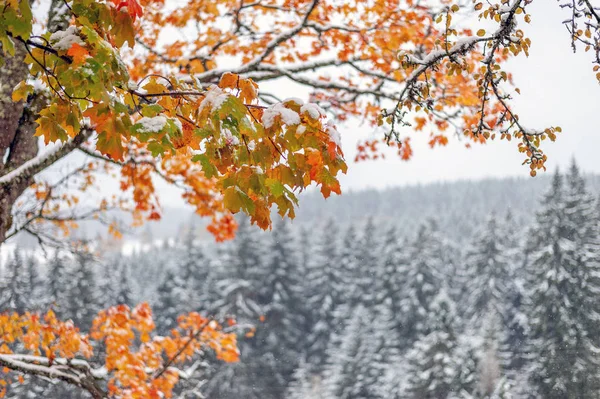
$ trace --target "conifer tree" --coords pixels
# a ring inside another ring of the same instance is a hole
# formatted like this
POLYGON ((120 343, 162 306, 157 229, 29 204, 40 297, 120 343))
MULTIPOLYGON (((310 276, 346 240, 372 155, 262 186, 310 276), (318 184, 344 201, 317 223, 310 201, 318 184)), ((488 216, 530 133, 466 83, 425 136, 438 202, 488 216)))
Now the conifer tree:
POLYGON ((115 304, 124 304, 129 306, 133 305, 132 291, 131 282, 129 274, 129 265, 127 260, 122 260, 119 265, 119 269, 117 270, 118 276, 118 280, 116 285, 115 298, 115 304))
POLYGON ((25 267, 21 250, 17 248, 13 253, 10 261, 6 264, 3 278, 0 282, 0 311, 5 311, 22 313, 26 311, 30 310, 31 290, 29 277, 27 274, 27 268, 25 267))
POLYGON ((365 225, 363 231, 355 245, 356 251, 356 261, 353 284, 357 287, 352 296, 349 305, 353 307, 361 303, 368 307, 373 306, 376 300, 376 293, 373 289, 376 280, 377 270, 380 263, 379 259, 380 253, 379 243, 377 239, 378 233, 373 217, 369 217, 365 225))
POLYGON ((457 360, 455 357, 457 344, 457 336, 455 328, 457 317, 455 306, 445 289, 441 289, 437 295, 432 300, 427 317, 428 333, 421 335, 407 355, 408 369, 408 377, 407 398, 422 399, 441 399, 448 398, 457 387, 457 379, 459 375, 457 360))
POLYGON ((344 302, 349 303, 356 295, 352 290, 357 290, 356 283, 355 285, 358 265, 358 240, 355 224, 350 224, 343 233, 343 236, 339 254, 339 268, 344 279, 344 283, 346 287, 344 302))
POLYGON ((177 295, 184 290, 185 283, 175 271, 168 269, 161 283, 158 287, 156 301, 153 308, 155 316, 157 329, 162 333, 166 333, 176 326, 177 320, 177 316, 181 314, 181 310, 185 303, 177 295))
POLYGON ((46 289, 46 295, 45 302, 49 305, 46 307, 50 307, 61 317, 68 312, 67 305, 65 299, 65 293, 67 285, 66 277, 67 273, 66 263, 64 258, 57 250, 48 266, 45 285, 46 289))
POLYGON ((500 225, 495 216, 491 216, 480 233, 476 235, 475 242, 465 258, 465 263, 467 267, 467 277, 465 298, 468 303, 467 318, 471 327, 478 328, 482 327, 484 319, 492 312, 503 315, 510 279, 510 271, 509 260, 506 255, 505 239, 500 225))
POLYGON ((263 376, 267 397, 281 397, 292 377, 294 369, 300 356, 302 333, 301 329, 304 325, 301 292, 301 281, 303 273, 299 268, 299 260, 293 241, 293 236, 287 223, 280 221, 275 227, 266 244, 267 251, 264 266, 257 272, 261 274, 258 295, 258 301, 264 312, 265 321, 256 332, 256 346, 263 352, 261 358, 270 364, 261 363, 263 370, 271 370, 263 376))
POLYGON ((196 225, 192 225, 185 234, 183 242, 183 247, 176 261, 175 267, 179 272, 185 284, 184 291, 180 293, 181 299, 186 301, 195 311, 206 311, 209 305, 206 293, 207 283, 209 278, 210 264, 201 245, 196 241, 197 231, 196 225))
POLYGON ((440 290, 443 282, 451 273, 451 267, 444 254, 445 246, 434 221, 430 221, 421 226, 408 251, 409 262, 402 272, 401 278, 404 282, 402 291, 401 306, 402 328, 400 335, 403 339, 404 348, 408 347, 420 337, 426 335, 434 327, 428 323, 429 308, 436 295, 440 290))
POLYGON ((381 253, 381 260, 378 265, 376 271, 376 279, 374 283, 376 297, 375 301, 379 304, 389 300, 391 313, 395 315, 394 322, 394 329, 396 334, 402 333, 402 323, 403 325, 402 313, 403 289, 406 283, 404 279, 409 261, 407 254, 407 241, 398 236, 397 230, 394 226, 389 228, 384 238, 381 253))
POLYGON ((345 288, 345 281, 339 263, 339 226, 333 221, 328 221, 323 226, 313 256, 310 262, 306 280, 307 306, 310 310, 311 322, 310 331, 307 337, 307 355, 308 363, 313 372, 319 373, 325 363, 327 348, 330 344, 332 337, 341 332, 343 327, 335 315, 335 309, 344 302, 345 288))
MULTIPOLYGON (((218 364, 210 372, 204 391, 208 397, 224 399, 237 399, 241 397, 251 399, 270 399, 275 397, 266 394, 270 388, 264 384, 274 372, 270 367, 274 364, 269 354, 259 347, 257 336, 265 325, 259 320, 264 319, 265 309, 258 301, 260 291, 264 283, 261 279, 264 262, 264 251, 257 235, 257 230, 250 225, 249 220, 245 218, 240 221, 236 238, 223 253, 223 258, 219 261, 223 266, 217 279, 216 288, 220 295, 214 302, 214 313, 219 317, 229 316, 234 318, 240 327, 247 326, 254 326, 257 331, 251 331, 246 335, 242 330, 238 340, 238 346, 240 350, 240 362, 235 364, 218 364)), ((277 390, 287 388, 276 386, 277 390)))
POLYGON ((478 359, 477 382, 475 392, 477 397, 487 398, 493 396, 502 382, 506 381, 506 375, 502 366, 501 351, 500 345, 505 341, 502 317, 495 309, 489 308, 485 318, 482 320, 481 333, 481 346, 479 349, 478 359))
POLYGON ((359 304, 353 311, 346 327, 337 341, 333 342, 328 351, 329 358, 324 373, 323 385, 327 399, 387 399, 390 395, 381 388, 389 386, 385 384, 387 368, 398 361, 396 350, 397 344, 390 332, 392 328, 390 311, 383 306, 379 306, 375 309, 370 310, 359 304))
POLYGON ((564 188, 564 180, 558 171, 554 175, 551 188, 542 200, 542 208, 537 216, 536 223, 531 232, 533 253, 529 270, 532 275, 532 287, 530 315, 532 340, 532 369, 530 380, 543 398, 595 398, 599 395, 597 370, 599 366, 597 357, 600 322, 596 304, 590 302, 590 292, 600 292, 597 280, 591 276, 597 273, 598 258, 592 249, 597 245, 597 234, 591 226, 594 222, 586 213, 593 204, 574 165, 569 174, 568 188, 564 188))
POLYGON ((514 380, 522 370, 527 360, 529 350, 528 327, 526 312, 527 288, 527 281, 528 277, 526 255, 520 232, 517 228, 512 212, 507 212, 502 229, 505 239, 505 249, 506 256, 509 260, 509 277, 503 315, 505 330, 504 340, 501 344, 500 353, 502 364, 514 380))
POLYGON ((65 288, 66 313, 65 317, 73 320, 75 324, 87 330, 91 327, 93 320, 100 308, 97 292, 95 269, 95 264, 92 255, 86 252, 78 252, 70 266, 69 277, 69 283, 65 288))
POLYGON ((43 304, 41 297, 42 282, 42 278, 40 275, 40 266, 34 255, 26 256, 25 263, 25 273, 28 279, 28 287, 29 291, 28 293, 29 299, 28 304, 29 310, 34 311, 43 309, 43 304))

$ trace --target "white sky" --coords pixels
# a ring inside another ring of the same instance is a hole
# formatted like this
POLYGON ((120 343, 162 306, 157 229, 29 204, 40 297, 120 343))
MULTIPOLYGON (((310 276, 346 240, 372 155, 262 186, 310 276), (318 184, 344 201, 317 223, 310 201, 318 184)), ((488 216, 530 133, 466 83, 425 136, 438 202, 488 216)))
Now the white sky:
MULTIPOLYGON (((569 15, 558 7, 558 1, 540 0, 533 2, 529 9, 533 19, 531 24, 521 26, 532 41, 530 57, 520 56, 507 65, 506 69, 512 72, 516 86, 520 88, 522 94, 513 102, 524 124, 532 128, 540 128, 557 125, 562 127, 563 132, 555 143, 545 141, 543 147, 549 158, 548 165, 550 170, 568 164, 573 155, 585 172, 600 172, 600 139, 597 120, 600 110, 600 88, 592 71, 591 54, 584 53, 582 49, 575 54, 571 50, 568 32, 561 22, 569 15)), ((494 141, 483 146, 475 145, 470 149, 466 149, 463 142, 454 137, 446 148, 428 149, 428 132, 412 133, 412 143, 415 154, 411 161, 405 163, 392 156, 385 160, 350 165, 348 175, 342 178, 343 188, 358 189, 368 187, 384 187, 427 182, 490 177, 515 176, 529 176, 529 167, 520 165, 524 159, 518 152, 516 142, 494 141)), ((370 134, 370 128, 352 121, 339 129, 342 133, 344 147, 348 160, 353 158, 355 142, 359 137, 370 134)))

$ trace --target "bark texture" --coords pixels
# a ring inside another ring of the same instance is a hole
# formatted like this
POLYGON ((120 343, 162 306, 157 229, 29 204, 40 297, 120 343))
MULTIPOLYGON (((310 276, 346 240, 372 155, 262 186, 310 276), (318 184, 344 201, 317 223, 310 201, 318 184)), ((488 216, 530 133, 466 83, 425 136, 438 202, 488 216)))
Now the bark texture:
MULTIPOLYGON (((4 176, 38 155, 38 140, 34 135, 36 126, 37 113, 44 103, 45 97, 40 94, 35 94, 30 97, 27 102, 21 101, 16 103, 12 101, 12 90, 20 82, 26 79, 29 73, 28 68, 24 61, 27 50, 22 42, 15 40, 15 53, 14 57, 4 55, 5 64, 0 69, 0 177, 4 176)), ((34 177, 39 171, 21 174, 16 178, 5 184, 0 185, 0 245, 4 242, 12 224, 12 217, 14 204, 32 182, 34 177)), ((69 13, 62 0, 53 0, 50 7, 48 30, 52 32, 65 28, 68 24, 69 13)))

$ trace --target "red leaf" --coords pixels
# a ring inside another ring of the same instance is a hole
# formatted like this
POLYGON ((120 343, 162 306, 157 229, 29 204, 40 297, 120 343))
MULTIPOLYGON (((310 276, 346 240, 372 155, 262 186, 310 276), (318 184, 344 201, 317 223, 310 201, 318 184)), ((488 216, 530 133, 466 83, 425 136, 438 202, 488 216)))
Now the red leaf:
POLYGON ((128 13, 131 17, 134 22, 137 17, 142 17, 143 11, 141 5, 135 0, 112 0, 116 6, 117 10, 121 10, 124 7, 126 7, 128 13))

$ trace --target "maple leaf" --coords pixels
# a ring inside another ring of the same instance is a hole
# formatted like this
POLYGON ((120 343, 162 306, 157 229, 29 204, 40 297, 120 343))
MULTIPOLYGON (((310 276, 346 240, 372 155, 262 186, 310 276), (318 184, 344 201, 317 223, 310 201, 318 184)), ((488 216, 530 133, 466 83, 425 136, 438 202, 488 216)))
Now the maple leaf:
POLYGON ((77 43, 74 43, 69 49, 67 52, 67 55, 72 56, 74 65, 80 65, 84 63, 85 63, 86 59, 90 56, 88 51, 82 46, 77 43))
POLYGON ((235 74, 228 72, 222 75, 220 80, 219 83, 219 87, 222 88, 228 88, 232 89, 237 87, 239 79, 239 76, 235 74))
POLYGON ((126 11, 135 22, 136 18, 143 16, 143 10, 141 6, 137 0, 112 0, 113 4, 115 4, 117 10, 121 11, 125 8, 126 11))
POLYGON ((123 143, 123 137, 127 135, 127 131, 122 118, 115 114, 107 107, 92 107, 86 111, 85 116, 89 117, 95 129, 98 133, 98 138, 96 146, 97 150, 115 160, 122 160, 125 150, 123 143))

